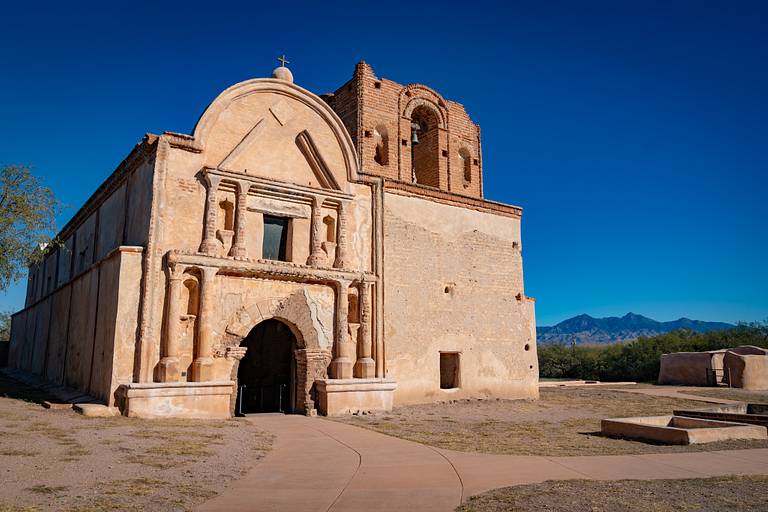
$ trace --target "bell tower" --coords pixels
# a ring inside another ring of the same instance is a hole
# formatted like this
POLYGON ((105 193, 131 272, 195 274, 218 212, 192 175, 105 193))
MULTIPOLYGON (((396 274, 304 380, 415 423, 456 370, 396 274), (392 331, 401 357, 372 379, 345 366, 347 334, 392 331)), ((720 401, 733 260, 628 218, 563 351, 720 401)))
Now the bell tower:
POLYGON ((463 105, 443 98, 438 92, 425 85, 418 84, 402 85, 393 81, 377 77, 370 65, 362 61, 356 65, 352 78, 335 92, 323 96, 343 121, 354 141, 363 172, 399 182, 417 192, 435 190, 476 198, 482 198, 482 166, 480 128, 469 117, 463 105))

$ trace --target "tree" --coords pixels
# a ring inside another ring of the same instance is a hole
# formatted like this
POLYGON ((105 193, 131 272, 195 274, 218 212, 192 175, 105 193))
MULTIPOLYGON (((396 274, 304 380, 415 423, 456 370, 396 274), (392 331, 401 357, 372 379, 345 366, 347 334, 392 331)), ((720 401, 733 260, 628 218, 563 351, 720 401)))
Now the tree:
POLYGON ((0 342, 9 340, 10 336, 11 318, 10 313, 6 312, 0 312, 0 342))
POLYGON ((29 264, 40 260, 43 255, 43 248, 51 242, 51 233, 55 228, 55 218, 60 209, 60 205, 49 188, 43 186, 39 178, 32 174, 30 168, 24 165, 5 165, 0 170, 0 290, 4 289, 23 275, 25 269, 29 264))

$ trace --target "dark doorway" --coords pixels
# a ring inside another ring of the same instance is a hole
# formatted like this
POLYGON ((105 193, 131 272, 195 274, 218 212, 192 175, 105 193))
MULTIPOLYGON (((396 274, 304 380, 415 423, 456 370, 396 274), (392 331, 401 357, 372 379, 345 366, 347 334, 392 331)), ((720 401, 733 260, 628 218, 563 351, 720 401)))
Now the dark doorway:
POLYGON ((238 368, 238 396, 236 404, 237 414, 268 412, 292 412, 293 407, 292 403, 296 369, 293 353, 296 346, 296 339, 289 327, 278 320, 271 319, 263 322, 254 327, 240 345, 248 349, 238 368))

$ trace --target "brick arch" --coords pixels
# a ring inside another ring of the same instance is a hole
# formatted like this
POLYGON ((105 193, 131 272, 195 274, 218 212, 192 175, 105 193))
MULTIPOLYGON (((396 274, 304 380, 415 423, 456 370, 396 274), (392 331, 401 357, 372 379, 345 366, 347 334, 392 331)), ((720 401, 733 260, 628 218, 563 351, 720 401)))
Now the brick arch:
POLYGON ((418 96, 411 99, 406 105, 401 115, 406 118, 411 119, 414 110, 419 107, 424 107, 434 111, 438 124, 438 128, 447 129, 447 123, 446 116, 442 108, 435 102, 422 96, 418 96))
MULTIPOLYGON (((299 291, 287 297, 281 297, 262 299, 248 306, 242 307, 232 315, 226 323, 224 345, 237 347, 255 326, 266 320, 273 319, 280 321, 290 328, 296 339, 297 345, 294 355, 296 363, 296 389, 294 411, 309 413, 314 409, 313 388, 315 380, 328 377, 327 369, 332 357, 332 340, 319 323, 313 313, 312 301, 305 291, 299 291)), ((237 379, 238 363, 232 369, 232 381, 237 379)))
POLYGON ((289 326, 297 340, 298 347, 303 349, 318 350, 325 348, 330 348, 330 341, 326 341, 328 335, 320 330, 312 314, 311 300, 305 293, 299 292, 287 297, 279 297, 262 299, 248 306, 242 307, 231 316, 227 322, 224 331, 229 337, 233 337, 237 340, 244 338, 257 324, 269 319, 279 320, 289 326))

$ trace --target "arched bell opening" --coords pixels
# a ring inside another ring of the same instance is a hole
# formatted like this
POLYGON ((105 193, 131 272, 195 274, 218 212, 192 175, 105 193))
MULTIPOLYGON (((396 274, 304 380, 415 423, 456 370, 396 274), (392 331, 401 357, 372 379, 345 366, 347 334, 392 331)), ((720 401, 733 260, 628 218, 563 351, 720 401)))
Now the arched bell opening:
POLYGON ((248 349, 244 357, 239 363, 237 374, 238 394, 235 406, 236 415, 273 412, 292 413, 296 402, 297 390, 297 368, 295 355, 297 346, 297 339, 290 327, 277 319, 270 319, 257 324, 242 341, 239 345, 248 349))
POLYGON ((424 105, 415 107, 411 115, 411 151, 413 181, 418 184, 436 187, 440 186, 439 173, 439 163, 440 147, 439 143, 438 116, 434 110, 424 105))

